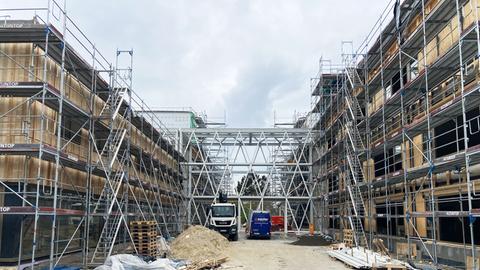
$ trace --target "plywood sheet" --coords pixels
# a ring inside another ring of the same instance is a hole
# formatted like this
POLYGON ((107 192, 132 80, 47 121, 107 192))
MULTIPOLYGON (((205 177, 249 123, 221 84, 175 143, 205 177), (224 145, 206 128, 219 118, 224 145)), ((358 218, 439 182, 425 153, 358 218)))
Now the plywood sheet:
POLYGON ((420 134, 414 137, 413 138, 413 147, 412 145, 413 151, 413 165, 414 167, 421 166, 423 163, 423 136, 424 135, 420 134))
MULTIPOLYGON (((424 217, 416 217, 416 229, 421 237, 426 237, 427 235, 427 225, 426 218, 424 217)), ((418 212, 422 212, 426 211, 425 199, 423 198, 423 194, 419 193, 416 195, 415 204, 417 213, 418 212)))

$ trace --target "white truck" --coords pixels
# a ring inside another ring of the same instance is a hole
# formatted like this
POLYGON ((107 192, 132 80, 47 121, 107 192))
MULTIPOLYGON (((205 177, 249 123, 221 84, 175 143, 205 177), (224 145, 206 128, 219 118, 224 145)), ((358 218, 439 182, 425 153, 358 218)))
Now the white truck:
POLYGON ((216 231, 220 233, 232 241, 238 241, 237 216, 237 212, 235 204, 224 202, 222 203, 215 203, 210 206, 210 215, 209 228, 216 231))

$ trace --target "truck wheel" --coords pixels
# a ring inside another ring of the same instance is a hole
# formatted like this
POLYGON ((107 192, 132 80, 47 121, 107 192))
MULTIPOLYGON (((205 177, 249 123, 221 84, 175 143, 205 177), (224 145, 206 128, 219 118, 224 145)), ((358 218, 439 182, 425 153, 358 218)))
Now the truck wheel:
POLYGON ((238 241, 238 233, 234 234, 231 238, 232 241, 238 241))

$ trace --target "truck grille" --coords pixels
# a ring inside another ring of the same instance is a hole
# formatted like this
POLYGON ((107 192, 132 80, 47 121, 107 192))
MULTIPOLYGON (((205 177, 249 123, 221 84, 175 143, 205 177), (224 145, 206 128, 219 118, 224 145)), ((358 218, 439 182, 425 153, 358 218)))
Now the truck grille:
POLYGON ((223 226, 227 225, 230 225, 230 221, 215 221, 216 225, 225 225, 223 226))

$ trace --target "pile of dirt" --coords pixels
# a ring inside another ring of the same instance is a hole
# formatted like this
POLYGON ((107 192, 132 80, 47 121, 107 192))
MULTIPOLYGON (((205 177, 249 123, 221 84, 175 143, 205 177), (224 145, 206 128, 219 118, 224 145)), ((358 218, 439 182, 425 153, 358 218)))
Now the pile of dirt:
POLYGON ((327 246, 331 244, 333 242, 331 238, 327 236, 319 235, 314 235, 312 236, 308 235, 304 235, 299 237, 297 237, 299 238, 295 241, 291 243, 292 245, 305 246, 327 246))
POLYGON ((219 259, 226 256, 222 256, 222 252, 229 246, 229 241, 223 236, 217 232, 208 229, 203 226, 191 226, 177 237, 171 244, 171 257, 178 259, 184 259, 195 262, 211 259, 219 259))

